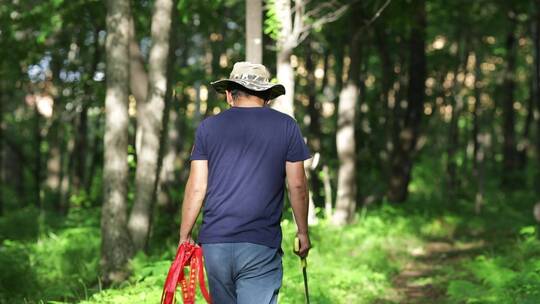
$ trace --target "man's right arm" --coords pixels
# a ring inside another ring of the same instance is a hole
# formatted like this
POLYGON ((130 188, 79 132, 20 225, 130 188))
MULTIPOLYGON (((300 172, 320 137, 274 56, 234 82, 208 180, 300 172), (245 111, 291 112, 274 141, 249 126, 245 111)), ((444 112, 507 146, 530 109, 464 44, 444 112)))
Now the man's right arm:
POLYGON ((311 246, 309 236, 307 220, 308 216, 309 192, 308 193, 307 179, 305 174, 303 161, 290 162, 286 160, 286 179, 292 208, 297 227, 297 236, 300 241, 300 249, 297 254, 302 257, 306 257, 311 246))

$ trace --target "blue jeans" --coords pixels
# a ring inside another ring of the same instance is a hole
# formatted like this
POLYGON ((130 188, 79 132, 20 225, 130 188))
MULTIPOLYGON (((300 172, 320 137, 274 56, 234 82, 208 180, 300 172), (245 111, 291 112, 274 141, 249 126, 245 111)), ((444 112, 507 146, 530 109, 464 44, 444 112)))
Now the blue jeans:
POLYGON ((281 249, 250 243, 218 243, 202 245, 210 291, 214 304, 277 304, 278 293, 282 283, 283 271, 281 258, 282 254, 281 249))

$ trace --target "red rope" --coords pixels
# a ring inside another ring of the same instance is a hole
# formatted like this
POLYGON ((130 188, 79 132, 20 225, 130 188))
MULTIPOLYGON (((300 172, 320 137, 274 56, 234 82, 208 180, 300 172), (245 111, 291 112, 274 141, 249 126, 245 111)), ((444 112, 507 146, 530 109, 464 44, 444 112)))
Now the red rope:
POLYGON ((202 247, 185 242, 179 246, 174 260, 169 270, 164 286, 160 304, 172 304, 176 303, 175 298, 175 292, 178 285, 181 287, 183 302, 185 304, 191 304, 195 303, 195 287, 198 279, 202 295, 208 303, 211 303, 211 298, 206 286, 204 275, 204 269, 202 247), (184 267, 189 267, 189 277, 186 279, 184 272, 184 267))

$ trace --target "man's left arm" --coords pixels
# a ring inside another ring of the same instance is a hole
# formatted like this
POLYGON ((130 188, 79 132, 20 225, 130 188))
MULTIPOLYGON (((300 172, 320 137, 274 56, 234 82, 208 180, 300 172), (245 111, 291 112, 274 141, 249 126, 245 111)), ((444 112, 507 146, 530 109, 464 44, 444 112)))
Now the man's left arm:
POLYGON ((180 244, 186 241, 191 241, 191 235, 192 229, 199 214, 206 194, 208 175, 208 160, 192 160, 189 177, 186 184, 182 208, 180 231, 180 238, 179 242, 180 244))

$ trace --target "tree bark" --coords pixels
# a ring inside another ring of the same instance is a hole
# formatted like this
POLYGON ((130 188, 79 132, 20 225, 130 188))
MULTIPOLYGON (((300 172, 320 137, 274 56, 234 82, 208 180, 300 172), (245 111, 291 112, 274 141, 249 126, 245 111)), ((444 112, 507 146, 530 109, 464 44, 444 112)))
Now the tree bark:
POLYGON ((254 63, 262 63, 263 56, 262 43, 262 0, 246 0, 246 61, 254 63))
POLYGON ((93 51, 92 58, 88 72, 88 77, 83 78, 84 82, 83 86, 84 96, 82 100, 82 104, 77 123, 77 135, 75 139, 75 162, 74 166, 75 170, 73 185, 74 191, 76 193, 82 189, 86 189, 88 175, 86 170, 87 166, 88 144, 88 110, 92 101, 92 78, 96 71, 101 55, 98 36, 99 34, 99 28, 94 31, 95 40, 93 47, 93 51))
POLYGON ((282 84, 285 88, 285 94, 275 99, 272 103, 272 107, 277 110, 294 117, 294 73, 291 61, 291 56, 294 48, 297 42, 293 34, 293 23, 291 19, 291 0, 275 0, 275 6, 276 12, 280 22, 281 28, 277 42, 277 59, 276 63, 277 67, 277 77, 278 83, 282 84))
POLYGON ((153 42, 150 50, 149 65, 149 89, 145 103, 139 107, 138 120, 141 124, 138 129, 142 132, 140 150, 137 151, 136 190, 135 200, 129 220, 128 226, 135 250, 142 250, 147 248, 153 204, 157 185, 160 139, 163 120, 163 111, 165 107, 165 95, 167 87, 167 63, 169 52, 169 38, 171 26, 171 17, 173 6, 173 0, 157 0, 154 4, 151 33, 153 42))
MULTIPOLYGON (((182 143, 180 131, 182 124, 182 120, 180 116, 180 110, 184 110, 185 103, 181 103, 176 92, 172 90, 177 79, 174 76, 174 66, 178 66, 174 51, 178 45, 180 40, 177 36, 177 18, 178 10, 173 10, 172 26, 170 38, 171 52, 169 52, 169 57, 167 82, 166 109, 164 114, 163 127, 161 143, 162 151, 160 151, 162 162, 159 175, 157 194, 157 203, 170 217, 176 216, 179 205, 173 201, 172 193, 176 187, 181 187, 177 175, 176 165, 179 161, 179 153, 182 148, 182 143)), ((219 64, 213 65, 212 68, 213 74, 217 73, 216 68, 219 64)), ((188 46, 184 44, 183 48, 184 52, 188 46)), ((178 64, 183 65, 188 64, 183 61, 178 64)))
POLYGON ((425 0, 413 0, 414 8, 409 51, 409 83, 407 95, 407 108, 404 114, 404 120, 398 136, 397 143, 394 149, 391 164, 391 173, 389 183, 389 187, 387 195, 389 200, 395 202, 403 202, 407 199, 408 193, 408 186, 410 181, 413 163, 413 158, 416 151, 416 145, 419 134, 419 129, 423 112, 423 107, 425 95, 426 64, 425 43, 426 16, 425 5, 425 0))
POLYGON ((3 191, 5 186, 4 181, 4 137, 3 139, 4 133, 4 114, 3 110, 5 101, 4 96, 5 87, 4 85, 4 81, 0 79, 0 216, 4 215, 4 200, 3 191))
POLYGON ((41 194, 41 184, 42 168, 41 161, 42 163, 41 152, 41 145, 42 141, 41 128, 41 123, 40 114, 38 108, 37 101, 35 101, 34 108, 34 134, 35 146, 34 153, 35 151, 34 170, 34 177, 35 181, 34 188, 34 196, 35 204, 37 208, 42 209, 41 194))
POLYGON ((458 166, 456 156, 459 146, 459 132, 458 123, 464 104, 463 98, 460 94, 462 83, 457 79, 460 72, 466 73, 468 54, 467 55, 466 45, 458 45, 458 58, 454 72, 451 90, 450 98, 451 118, 448 133, 447 158, 446 175, 447 173, 447 189, 449 197, 453 198, 458 186, 457 168, 458 166))
MULTIPOLYGON (((142 108, 147 99, 148 87, 148 76, 145 67, 145 61, 142 55, 136 36, 135 22, 130 14, 129 27, 129 52, 130 58, 129 62, 130 74, 129 84, 131 93, 135 99, 137 113, 145 110, 142 108)), ((139 121, 142 115, 137 115, 137 120, 135 136, 135 148, 137 155, 141 148, 141 143, 142 129, 143 122, 139 121)))
MULTIPOLYGON (((533 39, 534 41, 534 95, 537 110, 540 114, 540 0, 536 0, 536 16, 533 27, 534 31, 533 39)), ((536 118, 536 153, 540 164, 540 118, 536 118)), ((536 175, 535 182, 536 186, 535 187, 537 196, 540 195, 540 169, 536 175)))
POLYGON ((383 110, 385 119, 383 127, 385 136, 383 137, 386 139, 390 138, 391 132, 390 123, 390 119, 391 119, 389 102, 390 98, 390 91, 395 78, 392 67, 392 62, 388 48, 385 34, 378 24, 374 25, 374 30, 376 45, 381 62, 381 73, 382 78, 381 85, 382 85, 381 100, 383 104, 383 110))
MULTIPOLYGON (((308 143, 313 153, 321 153, 321 141, 322 133, 321 135, 320 110, 321 106, 317 99, 317 85, 315 75, 315 66, 313 58, 312 59, 313 54, 311 50, 312 46, 309 42, 306 46, 306 61, 305 63, 307 74, 308 107, 307 107, 309 118, 309 135, 308 143)), ((319 202, 318 206, 322 208, 320 191, 321 189, 321 183, 317 173, 320 171, 315 168, 311 174, 310 185, 311 191, 315 203, 319 202)), ((327 63, 327 55, 325 58, 325 63, 327 63)))
POLYGON ((484 175, 485 143, 487 135, 485 132, 481 132, 480 127, 483 123, 480 101, 481 92, 480 91, 480 85, 482 73, 480 66, 481 59, 476 53, 475 58, 475 73, 474 92, 475 102, 473 110, 473 174, 476 184, 475 207, 475 211, 478 215, 480 213, 484 204, 485 174, 484 175))
POLYGON ((355 25, 351 31, 349 50, 350 63, 347 80, 340 93, 337 113, 338 117, 338 121, 336 139, 337 151, 339 163, 336 204, 336 208, 331 221, 336 225, 343 225, 353 221, 356 208, 356 172, 355 129, 355 110, 359 95, 360 65, 360 33, 355 25))
POLYGON ((516 40, 515 35, 516 19, 515 12, 511 10, 509 13, 510 17, 509 31, 506 38, 506 49, 507 53, 506 58, 506 69, 504 75, 504 81, 502 87, 503 105, 503 171, 506 174, 503 174, 502 181, 504 186, 512 186, 515 182, 517 166, 517 158, 516 139, 514 101, 515 81, 516 55, 516 40))
POLYGON ((127 155, 128 143, 128 125, 129 121, 128 112, 129 76, 129 31, 130 7, 129 0, 107 0, 107 13, 106 64, 107 86, 105 104, 105 110, 106 120, 105 124, 103 185, 104 203, 102 208, 101 229, 102 235, 101 262, 103 281, 105 285, 115 282, 123 281, 127 276, 126 264, 132 255, 132 245, 127 228, 127 193, 128 171, 127 155))

